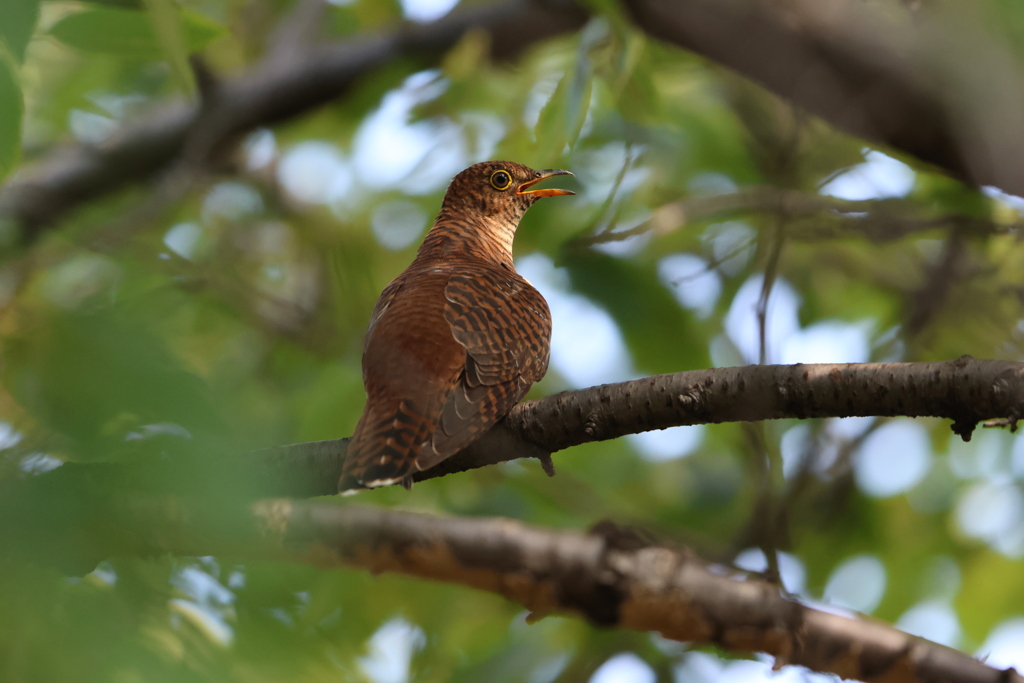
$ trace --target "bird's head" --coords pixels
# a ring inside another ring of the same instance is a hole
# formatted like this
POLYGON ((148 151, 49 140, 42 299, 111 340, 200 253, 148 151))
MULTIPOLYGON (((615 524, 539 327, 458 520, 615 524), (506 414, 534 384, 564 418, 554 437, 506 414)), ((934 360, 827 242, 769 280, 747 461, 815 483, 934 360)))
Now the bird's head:
POLYGON ((538 171, 518 163, 503 161, 490 161, 473 165, 457 175, 448 187, 442 206, 442 211, 447 210, 470 216, 512 221, 516 225, 530 206, 542 197, 573 195, 573 191, 550 188, 535 188, 536 184, 550 177, 573 174, 564 170, 553 169, 538 171))

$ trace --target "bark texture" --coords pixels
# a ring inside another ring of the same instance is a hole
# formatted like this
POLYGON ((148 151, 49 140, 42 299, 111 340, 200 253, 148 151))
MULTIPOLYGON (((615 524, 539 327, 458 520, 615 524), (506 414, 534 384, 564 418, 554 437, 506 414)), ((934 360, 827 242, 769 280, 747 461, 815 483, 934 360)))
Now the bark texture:
POLYGON ((917 12, 894 4, 883 14, 878 6, 849 0, 784 0, 775 3, 756 0, 625 0, 624 4, 637 25, 652 36, 703 55, 733 69, 829 123, 856 136, 894 148, 940 168, 975 186, 994 185, 1012 194, 1024 193, 1024 134, 1014 122, 1024 117, 1024 89, 1014 53, 977 7, 932 4, 917 12))
MULTIPOLYGON (((951 429, 969 440, 977 422, 999 418, 1011 425, 1024 415, 1024 363, 1005 360, 979 360, 966 356, 942 362, 896 362, 889 364, 754 366, 691 371, 565 392, 517 404, 507 418, 455 456, 413 477, 419 481, 523 458, 537 458, 551 474, 551 454, 579 444, 675 426, 788 419, 865 417, 931 417, 952 420, 951 429)), ((36 492, 26 499, 71 501, 95 490, 126 488, 147 493, 197 495, 196 481, 204 482, 203 493, 218 496, 310 498, 336 495, 348 442, 348 437, 279 446, 243 454, 211 456, 208 452, 136 464, 71 463, 26 482, 11 481, 6 492, 0 487, 0 529, 9 515, 26 516, 21 503, 28 487, 36 492)))
MULTIPOLYGON (((550 454, 585 443, 676 426, 784 419, 863 417, 933 417, 949 419, 953 430, 968 441, 977 423, 990 419, 1005 419, 1011 424, 1024 415, 1024 363, 966 358, 952 361, 925 363, 825 364, 777 366, 748 366, 689 371, 566 392, 518 404, 505 419, 470 446, 436 466, 413 476, 419 481, 522 458, 537 458, 550 471, 550 454)), ((195 493, 195 481, 206 482, 212 494, 227 485, 253 496, 309 497, 335 494, 346 454, 347 438, 281 446, 245 453, 212 457, 208 452, 171 460, 133 464, 68 464, 41 477, 32 485, 46 487, 49 480, 62 497, 80 481, 84 487, 111 486, 141 491, 195 493)), ((5 516, 0 504, 0 523, 5 516)))
POLYGON ((272 54, 266 62, 234 78, 206 84, 203 105, 175 101, 156 108, 146 116, 127 125, 100 144, 74 144, 58 150, 31 167, 26 168, 0 190, 0 218, 12 220, 21 227, 24 241, 30 241, 73 209, 133 183, 142 182, 169 166, 191 147, 207 151, 241 133, 289 119, 344 95, 358 80, 401 58, 419 58, 433 64, 471 29, 489 33, 492 59, 510 61, 535 42, 579 29, 588 15, 570 1, 536 3, 525 0, 511 1, 469 8, 427 25, 403 24, 383 33, 276 55, 272 54))
MULTIPOLYGON (((525 457, 538 458, 551 473, 550 453, 576 445, 669 426, 792 418, 871 416, 941 417, 952 420, 953 429, 967 438, 977 422, 997 417, 1011 424, 1024 414, 1024 363, 965 358, 937 363, 757 366, 690 371, 568 392, 518 405, 504 421, 460 453, 417 476, 418 481, 525 457)), ((348 438, 284 446, 231 455, 201 452, 137 463, 69 463, 49 473, 0 485, 0 547, 23 547, 36 557, 76 571, 90 568, 113 551, 105 536, 86 542, 82 528, 110 529, 108 502, 124 495, 173 495, 225 505, 266 497, 306 497, 335 495, 343 466, 348 438)))
POLYGON ((601 626, 656 632, 672 640, 717 645, 734 652, 763 652, 775 656, 779 665, 799 664, 815 671, 873 683, 975 682, 1022 683, 1024 679, 1013 670, 999 671, 965 654, 906 634, 878 621, 816 610, 784 597, 774 585, 721 567, 712 567, 686 552, 648 544, 608 524, 584 534, 534 528, 506 519, 446 518, 366 507, 276 502, 259 504, 256 509, 271 537, 289 552, 299 552, 324 567, 339 564, 380 572, 387 571, 463 585, 502 595, 539 615, 573 613, 601 626))
MULTIPOLYGON (((415 476, 417 481, 524 457, 546 458, 549 454, 583 443, 617 438, 629 434, 675 426, 768 420, 869 416, 939 417, 952 420, 952 429, 968 441, 977 423, 994 417, 1015 420, 1024 416, 1024 364, 1010 361, 978 360, 966 356, 954 361, 921 363, 823 364, 776 366, 747 366, 682 372, 563 393, 518 404, 506 418, 480 440, 448 460, 415 476)), ((302 472, 302 485, 315 485, 305 495, 327 495, 333 482, 317 481, 319 474, 337 477, 344 459, 346 439, 260 450, 260 464, 272 473, 268 478, 285 486, 289 472, 302 472)), ((281 495, 303 495, 299 488, 276 492, 281 495)))
MULTIPOLYGON (((1024 118, 1024 87, 1010 46, 992 35, 982 16, 972 9, 929 5, 928 11, 897 17, 878 15, 877 7, 852 0, 787 0, 773 4, 754 0, 627 0, 623 3, 636 25, 651 36, 701 54, 744 75, 844 131, 913 156, 976 186, 991 185, 1024 196, 1024 130, 1017 123, 1024 118)), ((570 0, 543 2, 511 0, 463 10, 426 26, 405 25, 388 32, 338 44, 320 46, 286 60, 272 54, 266 63, 208 90, 205 106, 172 101, 125 127, 100 145, 75 144, 56 151, 0 188, 0 217, 16 222, 28 241, 76 207, 133 183, 148 180, 182 155, 201 121, 204 148, 213 148, 218 140, 302 114, 343 95, 360 78, 395 59, 411 56, 434 62, 472 28, 489 32, 494 59, 513 59, 526 48, 549 37, 580 29, 588 12, 570 0)))
MULTIPOLYGON (((657 632, 676 641, 712 643, 735 652, 767 652, 783 662, 870 682, 982 681, 1024 683, 1016 672, 992 669, 965 654, 908 635, 879 622, 815 610, 782 596, 773 585, 700 561, 686 551, 651 545, 636 535, 603 523, 587 534, 533 528, 505 519, 449 519, 376 508, 279 500, 256 503, 257 525, 247 502, 255 496, 333 494, 343 460, 345 440, 272 448, 233 459, 197 454, 196 461, 137 465, 69 465, 22 482, 6 482, 0 493, 0 561, 19 559, 82 574, 106 557, 213 553, 245 559, 274 558, 391 571, 493 591, 523 605, 538 615, 565 613, 582 615, 597 625, 657 632)), ((763 366, 692 371, 565 393, 520 405, 496 430, 452 460, 450 468, 425 471, 425 478, 524 456, 541 457, 571 445, 669 425, 790 418, 890 415, 947 417, 965 437, 979 419, 998 417, 1016 420, 1024 403, 1024 363, 963 359, 941 363, 763 366)))

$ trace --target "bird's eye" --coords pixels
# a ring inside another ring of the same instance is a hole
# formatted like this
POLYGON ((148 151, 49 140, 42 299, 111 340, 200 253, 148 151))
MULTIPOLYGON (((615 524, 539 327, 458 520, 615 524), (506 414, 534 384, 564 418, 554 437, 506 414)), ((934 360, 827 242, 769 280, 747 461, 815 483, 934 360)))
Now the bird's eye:
POLYGON ((512 183, 512 179, 509 173, 503 170, 497 170, 490 177, 490 183, 496 190, 503 191, 509 188, 512 183))

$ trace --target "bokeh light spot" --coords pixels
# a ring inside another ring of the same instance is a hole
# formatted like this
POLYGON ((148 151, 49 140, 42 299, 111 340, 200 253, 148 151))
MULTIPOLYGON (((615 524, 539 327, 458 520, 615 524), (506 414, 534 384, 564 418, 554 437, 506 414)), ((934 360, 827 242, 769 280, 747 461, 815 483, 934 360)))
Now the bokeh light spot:
POLYGON ((913 169, 901 162, 878 151, 870 151, 865 154, 865 161, 853 167, 836 177, 821 188, 820 193, 848 200, 859 200, 878 199, 905 196, 912 190, 915 182, 915 175, 913 169))
POLYGON ((957 647, 962 634, 959 620, 951 605, 944 601, 938 600, 929 600, 916 605, 903 614, 895 625, 899 630, 951 647, 957 647))
POLYGON ((703 439, 705 431, 705 425, 695 425, 691 426, 680 426, 628 435, 627 438, 642 458, 649 461, 656 462, 667 461, 681 458, 691 454, 699 447, 703 439))
POLYGON ((414 243, 422 235, 427 223, 427 216, 417 205, 407 201, 398 200, 385 203, 376 208, 371 219, 371 228, 374 235, 380 244, 387 249, 394 251, 405 249, 414 243))
POLYGON ((829 578, 824 591, 824 600, 830 604, 869 614, 877 607, 885 593, 887 578, 884 566, 877 557, 870 555, 857 555, 846 560, 836 567, 829 578))
POLYGON ((590 679, 590 683, 655 683, 656 679, 655 673, 647 663, 633 653, 619 653, 607 660, 593 675, 590 679))
POLYGON ((880 427, 865 439, 854 455, 854 473, 858 486, 868 495, 882 498, 904 493, 916 485, 927 475, 932 463, 931 447, 927 431, 922 425, 906 420, 896 420, 880 427))
POLYGON ((693 310, 702 318, 706 318, 713 312, 722 290, 721 278, 703 258, 692 254, 681 253, 667 256, 661 259, 658 264, 658 272, 660 280, 673 294, 681 306, 693 310))

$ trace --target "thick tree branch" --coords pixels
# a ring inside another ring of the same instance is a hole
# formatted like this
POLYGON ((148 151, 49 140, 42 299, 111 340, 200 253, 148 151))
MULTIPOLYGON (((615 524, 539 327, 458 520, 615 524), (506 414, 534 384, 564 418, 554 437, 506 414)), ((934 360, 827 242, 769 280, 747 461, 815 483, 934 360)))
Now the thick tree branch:
MULTIPOLYGON (((733 652, 769 652, 781 662, 867 681, 1023 681, 1014 671, 998 672, 959 652, 912 637, 881 623, 824 613, 785 598, 771 584, 711 568, 688 553, 650 545, 607 524, 588 535, 531 528, 506 520, 441 519, 412 513, 360 507, 280 501, 259 503, 255 508, 263 533, 258 535, 246 507, 217 480, 206 481, 179 470, 175 476, 187 482, 189 497, 161 498, 144 492, 173 471, 135 470, 132 495, 112 489, 111 471, 127 472, 122 465, 64 467, 0 494, 0 557, 22 555, 80 572, 104 557, 160 553, 233 555, 243 558, 303 559, 324 566, 341 564, 456 583, 499 593, 539 614, 577 613, 602 626, 657 632, 680 641, 716 644, 733 652)), ((521 405, 488 439, 505 453, 479 452, 461 468, 536 453, 540 442, 549 451, 649 428, 735 420, 866 415, 939 416, 953 418, 965 433, 982 417, 1017 416, 1024 401, 1024 363, 963 359, 943 363, 759 366, 679 373, 567 393, 521 405)), ((291 446, 248 455, 247 470, 278 481, 273 485, 304 494, 333 491, 339 465, 339 441, 291 446)))
MULTIPOLYGON (((987 33, 976 15, 948 16, 939 8, 916 14, 913 21, 894 21, 853 0, 788 0, 778 4, 754 0, 628 0, 624 3, 638 26, 651 35, 696 52, 732 68, 843 130, 915 156, 975 185, 994 185, 1014 194, 1024 195, 1024 131, 1017 123, 1024 118, 1024 92, 1013 55, 1004 43, 987 33)), ((535 3, 525 0, 510 1, 466 9, 427 26, 409 26, 340 44, 317 47, 300 58, 271 61, 224 83, 214 138, 219 139, 301 114, 344 93, 355 81, 394 59, 409 55, 436 56, 452 46, 470 27, 490 31, 494 58, 511 59, 539 40, 580 28, 587 14, 571 1, 535 3)), ((72 145, 24 171, 0 190, 0 218, 13 220, 29 239, 79 205, 157 173, 180 156, 198 117, 198 107, 180 102, 164 105, 99 145, 72 145)))
MULTIPOLYGON (((968 438, 977 421, 1005 418, 1012 425, 1024 414, 1024 363, 965 358, 939 363, 756 366, 690 371, 564 393, 517 405, 507 418, 467 449, 415 477, 418 481, 525 457, 549 458, 551 453, 583 443, 672 426, 777 419, 870 416, 942 417, 953 420, 953 429, 968 438)), ((0 483, 0 551, 13 548, 36 559, 77 572, 114 553, 101 544, 118 541, 98 532, 96 543, 85 543, 83 528, 110 529, 121 525, 110 521, 109 502, 125 495, 172 494, 221 506, 266 497, 310 497, 336 494, 348 438, 272 448, 248 453, 216 455, 199 448, 132 463, 70 463, 45 474, 0 483)))
MULTIPOLYGON (((575 614, 604 627, 657 632, 672 640, 716 645, 735 653, 764 652, 775 656, 779 665, 794 664, 868 682, 904 683, 938 681, 1024 683, 1015 670, 997 671, 960 652, 905 634, 882 622, 820 611, 784 597, 775 585, 723 566, 711 566, 688 551, 654 545, 631 532, 602 521, 588 534, 539 528, 500 518, 450 518, 364 506, 269 500, 250 506, 231 502, 159 497, 115 496, 89 507, 50 537, 33 539, 62 561, 75 551, 91 553, 93 561, 77 568, 89 572, 100 558, 163 555, 215 555, 243 562, 270 559, 311 563, 321 567, 351 566, 376 573, 387 571, 486 590, 521 604, 536 615, 575 614)), ((0 558, 7 560, 20 546, 3 543, 0 558)))
POLYGON ((181 155, 197 124, 202 122, 204 149, 213 149, 217 143, 239 133, 294 117, 344 94, 356 82, 381 67, 404 57, 435 58, 454 46, 469 29, 489 31, 492 57, 498 60, 511 60, 531 45, 550 36, 579 29, 587 15, 573 3, 567 1, 538 3, 525 0, 510 1, 468 8, 428 25, 405 24, 381 34, 365 36, 343 43, 313 47, 296 57, 273 59, 237 77, 218 83, 215 111, 200 117, 200 107, 182 102, 168 103, 97 145, 78 144, 64 148, 24 171, 0 190, 0 219, 10 219, 22 227, 24 240, 33 240, 42 230, 78 206, 135 182, 143 181, 162 170, 181 155))
MULTIPOLYGON (((749 366, 682 372, 559 394, 517 405, 507 418, 475 445, 416 477, 417 481, 520 457, 534 457, 589 442, 611 439, 638 432, 686 425, 783 419, 873 416, 940 417, 953 420, 953 430, 968 440, 976 423, 995 416, 1024 417, 1024 364, 1010 361, 976 360, 966 356, 955 361, 930 363, 826 364, 779 366, 749 366)), ((319 442, 314 455, 301 444, 286 447, 287 459, 299 457, 323 463, 323 457, 343 462, 341 442, 319 442)))
POLYGON ((1012 194, 1024 195, 1024 132, 1017 123, 1024 117, 1024 90, 1013 51, 977 8, 928 6, 928 10, 901 17, 881 16, 876 7, 852 0, 790 0, 768 3, 757 0, 623 0, 635 23, 650 35, 691 50, 731 68, 839 128, 861 138, 887 145, 937 166, 975 186, 994 185, 1012 194))
MULTIPOLYGON (((525 457, 547 458, 554 452, 589 442, 617 438, 628 434, 683 425, 769 420, 867 416, 937 417, 953 420, 952 430, 968 439, 978 422, 1002 417, 1014 422, 1024 415, 1024 363, 966 358, 937 363, 829 364, 722 368, 675 373, 563 393, 519 404, 501 423, 468 448, 414 478, 419 481, 525 457)), ((226 481, 245 495, 307 497, 334 494, 341 473, 348 438, 271 448, 232 456, 211 457, 209 453, 130 465, 70 464, 33 480, 52 481, 57 497, 75 496, 76 482, 154 492, 181 491, 196 494, 196 480, 223 494, 226 481)), ((0 504, 0 528, 8 513, 0 504)))
POLYGON ((687 552, 649 545, 633 535, 603 523, 588 535, 530 527, 507 519, 446 518, 367 507, 305 504, 277 501, 256 506, 270 536, 281 544, 285 553, 297 553, 321 566, 348 565, 376 572, 389 571, 473 587, 505 596, 540 616, 558 613, 578 614, 601 626, 658 632, 671 640, 716 645, 733 652, 764 652, 775 656, 779 664, 793 664, 868 682, 904 683, 934 681, 1024 683, 1014 670, 1000 671, 987 666, 968 655, 903 633, 881 622, 819 611, 783 597, 773 584, 710 567, 687 552))

